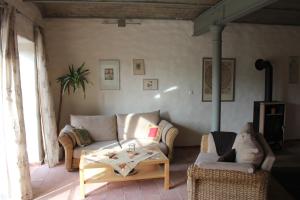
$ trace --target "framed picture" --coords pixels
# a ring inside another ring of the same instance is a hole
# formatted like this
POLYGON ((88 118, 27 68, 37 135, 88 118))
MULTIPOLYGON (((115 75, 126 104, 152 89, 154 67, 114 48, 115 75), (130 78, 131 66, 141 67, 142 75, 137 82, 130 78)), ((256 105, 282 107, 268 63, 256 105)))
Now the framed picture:
POLYGON ((145 68, 144 59, 133 59, 133 74, 136 75, 145 75, 145 68))
MULTIPOLYGON (((234 101, 235 93, 235 66, 236 60, 233 58, 222 58, 221 74, 222 78, 221 85, 221 101, 234 101)), ((202 101, 205 102, 210 102, 212 99, 212 59, 210 58, 203 58, 203 62, 202 83, 202 101)))
POLYGON ((143 90, 158 90, 158 79, 143 79, 143 90))
POLYGON ((119 90, 120 88, 120 61, 115 59, 116 60, 100 60, 100 88, 103 90, 119 90))

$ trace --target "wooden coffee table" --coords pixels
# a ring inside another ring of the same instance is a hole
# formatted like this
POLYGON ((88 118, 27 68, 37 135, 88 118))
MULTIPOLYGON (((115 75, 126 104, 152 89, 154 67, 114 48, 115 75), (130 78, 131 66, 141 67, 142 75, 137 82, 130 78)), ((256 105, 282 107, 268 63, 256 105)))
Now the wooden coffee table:
POLYGON ((120 175, 115 174, 113 169, 110 165, 93 161, 87 160, 84 155, 89 152, 86 151, 82 153, 80 160, 79 170, 80 176, 80 194, 82 199, 86 198, 85 197, 85 184, 91 183, 108 182, 123 181, 140 180, 149 179, 164 178, 164 189, 169 190, 169 160, 158 148, 156 149, 159 153, 145 160, 140 162, 136 167, 137 172, 136 174, 124 177, 120 175))

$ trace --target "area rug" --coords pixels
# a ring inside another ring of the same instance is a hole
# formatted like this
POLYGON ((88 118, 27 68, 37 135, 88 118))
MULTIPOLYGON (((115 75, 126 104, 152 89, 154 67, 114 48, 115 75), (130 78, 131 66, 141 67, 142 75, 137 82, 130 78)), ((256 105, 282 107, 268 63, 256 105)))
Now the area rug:
POLYGON ((273 177, 288 191, 295 199, 300 199, 300 167, 298 166, 296 167, 273 167, 272 172, 273 177))

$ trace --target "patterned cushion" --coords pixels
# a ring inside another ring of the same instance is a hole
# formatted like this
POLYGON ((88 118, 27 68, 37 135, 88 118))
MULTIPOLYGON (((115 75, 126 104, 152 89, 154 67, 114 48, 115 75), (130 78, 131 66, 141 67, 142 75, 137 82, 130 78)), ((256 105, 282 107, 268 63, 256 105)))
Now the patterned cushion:
POLYGON ((76 141, 79 146, 85 146, 91 144, 93 142, 88 131, 85 129, 74 129, 74 130, 76 141))

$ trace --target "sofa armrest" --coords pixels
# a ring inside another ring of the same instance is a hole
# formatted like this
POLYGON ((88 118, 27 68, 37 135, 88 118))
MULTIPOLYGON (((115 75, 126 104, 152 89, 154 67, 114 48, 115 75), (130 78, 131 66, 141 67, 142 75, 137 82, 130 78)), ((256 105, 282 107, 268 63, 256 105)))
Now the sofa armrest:
POLYGON ((176 137, 178 134, 178 129, 174 127, 170 128, 166 134, 166 144, 168 148, 168 156, 169 160, 172 160, 173 154, 174 141, 176 137))
POLYGON ((201 139, 200 152, 205 153, 209 152, 208 151, 208 135, 202 135, 201 139))
POLYGON ((73 151, 74 146, 71 138, 66 134, 63 134, 58 137, 58 140, 63 147, 64 148, 65 156, 65 166, 68 171, 72 171, 73 170, 72 167, 73 151))
MULTIPOLYGON (((269 178, 269 173, 263 170, 259 170, 254 173, 246 173, 237 171, 229 170, 207 169, 202 168, 195 165, 191 165, 188 169, 187 174, 188 178, 187 183, 188 195, 188 199, 197 199, 200 197, 210 196, 211 199, 216 199, 211 196, 212 194, 217 196, 221 193, 225 191, 228 193, 232 192, 240 197, 252 197, 249 199, 266 199, 267 195, 267 190, 269 178)), ((245 199, 243 198, 233 198, 236 199, 245 199)))

